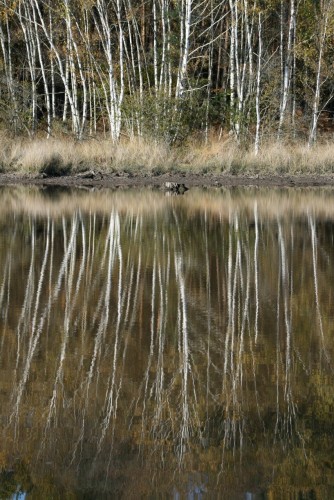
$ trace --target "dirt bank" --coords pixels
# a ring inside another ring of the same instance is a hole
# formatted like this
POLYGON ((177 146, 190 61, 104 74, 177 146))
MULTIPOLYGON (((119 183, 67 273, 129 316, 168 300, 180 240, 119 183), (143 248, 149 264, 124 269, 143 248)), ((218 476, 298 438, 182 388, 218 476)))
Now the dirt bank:
POLYGON ((125 173, 121 173, 107 174, 93 171, 89 171, 81 174, 55 177, 47 177, 40 175, 34 176, 15 174, 0 174, 0 185, 30 185, 76 187, 111 187, 109 188, 143 187, 147 186, 164 188, 166 182, 172 182, 183 184, 189 188, 196 186, 199 187, 230 187, 243 186, 302 187, 325 186, 334 186, 334 175, 319 176, 315 175, 295 176, 274 175, 256 176, 237 176, 202 174, 165 174, 156 176, 152 175, 133 175, 125 173))

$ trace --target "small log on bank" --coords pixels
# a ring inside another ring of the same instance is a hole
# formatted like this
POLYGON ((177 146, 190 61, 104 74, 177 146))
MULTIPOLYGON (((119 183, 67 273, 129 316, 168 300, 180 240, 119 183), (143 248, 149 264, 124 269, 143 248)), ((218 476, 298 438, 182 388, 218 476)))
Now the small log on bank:
POLYGON ((182 184, 174 182, 165 182, 165 190, 176 194, 183 194, 189 189, 183 184, 182 184))

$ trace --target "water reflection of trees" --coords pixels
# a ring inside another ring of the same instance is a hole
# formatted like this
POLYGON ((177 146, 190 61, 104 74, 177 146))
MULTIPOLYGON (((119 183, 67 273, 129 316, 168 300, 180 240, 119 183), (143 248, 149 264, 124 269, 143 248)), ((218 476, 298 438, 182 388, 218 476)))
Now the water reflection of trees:
POLYGON ((303 219, 279 218, 270 222, 260 217, 256 203, 251 216, 232 209, 227 222, 203 212, 190 219, 178 206, 149 217, 133 213, 120 215, 116 210, 105 216, 76 212, 69 218, 43 218, 16 216, 9 220, 0 248, 1 365, 4 376, 1 384, 3 444, 1 453, 10 458, 13 448, 19 455, 40 464, 37 474, 48 474, 50 468, 63 486, 87 488, 93 482, 96 486, 131 492, 134 470, 142 470, 145 478, 138 487, 147 492, 155 484, 169 492, 177 470, 202 472, 198 483, 224 485, 238 463, 244 469, 240 488, 254 486, 254 471, 247 461, 250 456, 266 473, 257 488, 279 488, 279 467, 272 480, 275 461, 284 465, 296 448, 306 462, 314 455, 313 438, 328 417, 326 410, 334 398, 330 377, 332 344, 331 303, 327 299, 333 271, 329 257, 333 241, 323 232, 319 243, 317 220, 310 214, 303 219), (73 471, 79 471, 79 479, 74 480, 73 471))

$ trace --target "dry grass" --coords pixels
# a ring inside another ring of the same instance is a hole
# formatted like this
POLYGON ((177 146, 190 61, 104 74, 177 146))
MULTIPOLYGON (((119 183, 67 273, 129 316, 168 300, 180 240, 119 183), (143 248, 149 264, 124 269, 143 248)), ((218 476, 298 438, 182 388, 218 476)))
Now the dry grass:
POLYGON ((334 172, 334 145, 329 143, 319 144, 310 149, 306 144, 290 145, 286 145, 275 142, 264 145, 260 152, 256 157, 253 151, 246 153, 242 161, 242 165, 245 170, 261 174, 261 173, 278 174, 282 175, 287 174, 295 175, 318 174, 330 174, 334 172))
POLYGON ((114 144, 109 140, 92 139, 78 142, 68 139, 45 139, 37 138, 32 141, 21 139, 10 139, 0 131, 0 169, 4 170, 30 174, 35 174, 45 171, 50 175, 62 175, 92 169, 105 172, 122 171, 135 174, 139 173, 155 175, 170 171, 184 171, 194 173, 205 173, 237 175, 265 175, 332 174, 334 170, 334 144, 326 142, 309 149, 306 144, 286 145, 274 141, 263 144, 259 154, 255 155, 253 148, 240 148, 231 136, 224 136, 219 140, 214 136, 205 144, 192 138, 182 147, 174 148, 162 142, 140 138, 122 141, 118 144, 114 144))
POLYGON ((198 173, 206 173, 210 172, 217 173, 225 172, 230 173, 234 163, 239 162, 241 158, 236 143, 232 138, 227 136, 219 140, 214 137, 210 138, 206 144, 201 144, 201 142, 193 139, 189 141, 183 152, 182 163, 183 168, 191 170, 198 173))
POLYGON ((174 163, 174 154, 167 145, 138 138, 128 141, 124 141, 118 144, 114 144, 109 140, 90 140, 79 142, 63 139, 41 139, 37 138, 32 141, 24 140, 15 140, 6 138, 4 134, 0 134, 0 164, 3 169, 22 173, 35 174, 43 171, 51 166, 55 167, 54 175, 65 173, 83 171, 89 169, 97 169, 103 171, 119 170, 133 172, 139 172, 158 173, 172 168, 174 163))
POLYGON ((311 148, 304 144, 284 144, 274 141, 263 144, 258 155, 255 155, 254 147, 245 148, 239 147, 231 137, 225 137, 220 140, 214 139, 210 140, 207 145, 201 145, 194 143, 190 143, 187 148, 187 152, 182 160, 185 168, 189 167, 192 171, 203 172, 222 173, 232 175, 283 175, 332 174, 334 170, 334 144, 328 142, 319 144, 311 148))

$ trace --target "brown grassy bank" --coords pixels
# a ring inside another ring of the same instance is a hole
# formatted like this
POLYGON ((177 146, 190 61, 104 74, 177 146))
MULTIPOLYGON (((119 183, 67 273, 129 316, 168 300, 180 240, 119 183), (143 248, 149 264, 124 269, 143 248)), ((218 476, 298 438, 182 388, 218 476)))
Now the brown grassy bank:
POLYGON ((284 144, 273 141, 263 145, 258 155, 254 154, 253 148, 241 148, 230 138, 221 139, 213 138, 205 144, 192 139, 181 147, 172 147, 162 142, 140 138, 124 140, 117 144, 105 139, 93 139, 76 142, 70 139, 53 139, 37 138, 33 140, 10 138, 3 131, 0 135, 0 172, 34 176, 43 173, 50 177, 54 176, 74 174, 90 169, 94 169, 103 173, 124 172, 135 175, 158 175, 166 173, 221 174, 240 176, 264 175, 329 175, 334 173, 334 144, 327 141, 310 148, 305 144, 284 144))

